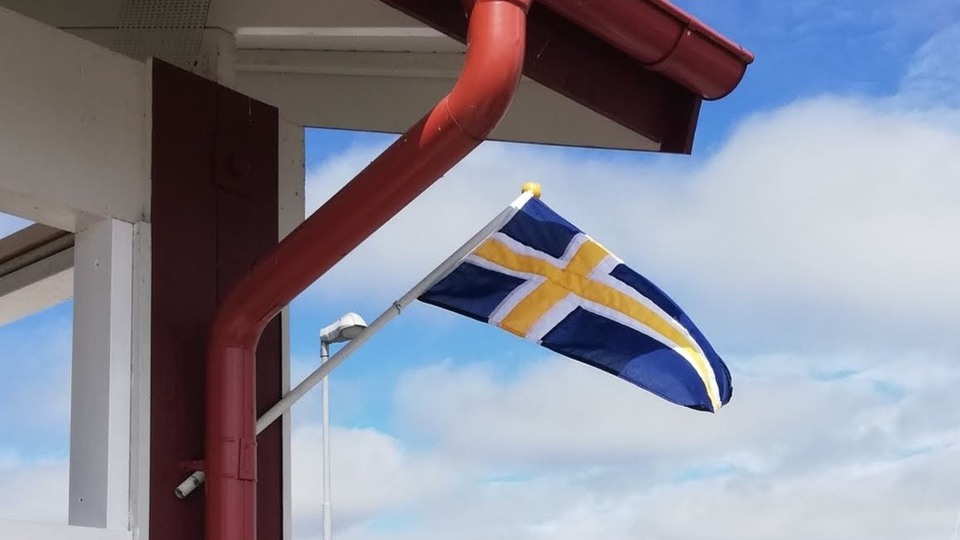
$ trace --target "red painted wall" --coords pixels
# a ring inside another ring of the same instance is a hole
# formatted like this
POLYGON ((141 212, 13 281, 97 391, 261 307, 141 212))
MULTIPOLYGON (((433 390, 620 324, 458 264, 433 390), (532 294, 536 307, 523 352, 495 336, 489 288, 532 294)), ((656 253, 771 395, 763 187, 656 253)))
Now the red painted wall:
MULTIPOLYGON (((278 118, 276 109, 157 60, 153 67, 152 197, 152 311, 150 540, 202 540, 204 496, 200 489, 182 502, 172 492, 188 473, 183 462, 203 459, 205 356, 208 333, 219 301, 265 251, 278 241, 278 118)), ((258 538, 262 540, 282 538, 282 439, 279 421, 258 437, 258 538)), ((261 414, 281 396, 281 333, 278 319, 269 325, 259 344, 257 374, 257 409, 261 414)))

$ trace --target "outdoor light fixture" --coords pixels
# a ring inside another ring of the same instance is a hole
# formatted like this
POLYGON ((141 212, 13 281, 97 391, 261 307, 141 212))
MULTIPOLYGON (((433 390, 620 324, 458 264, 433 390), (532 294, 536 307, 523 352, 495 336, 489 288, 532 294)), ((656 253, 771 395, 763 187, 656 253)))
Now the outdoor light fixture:
MULTIPOLYGON (((323 499, 322 503, 323 517, 323 540, 332 540, 331 491, 331 480, 332 470, 330 461, 329 410, 329 394, 328 377, 322 378, 322 428, 323 450, 323 499)), ((344 315, 333 323, 320 330, 320 363, 322 367, 329 359, 329 344, 350 341, 360 335, 367 327, 366 322, 358 314, 350 312, 344 315)))
POLYGON ((321 329, 320 334, 321 342, 329 344, 350 341, 360 334, 361 331, 368 326, 365 322, 358 314, 350 312, 344 315, 332 324, 321 329))

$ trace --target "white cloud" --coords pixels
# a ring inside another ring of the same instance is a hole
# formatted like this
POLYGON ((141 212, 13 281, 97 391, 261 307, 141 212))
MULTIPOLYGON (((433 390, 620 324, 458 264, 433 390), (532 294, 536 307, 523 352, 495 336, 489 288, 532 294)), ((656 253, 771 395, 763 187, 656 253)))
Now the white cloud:
POLYGON ((397 389, 396 413, 408 430, 437 443, 444 453, 481 461, 488 467, 546 466, 569 467, 637 459, 653 465, 665 463, 672 467, 729 465, 758 472, 784 468, 803 469, 842 459, 855 460, 876 455, 893 455, 947 444, 960 417, 960 398, 953 392, 960 378, 953 370, 954 357, 926 354, 869 358, 870 368, 862 369, 863 357, 812 358, 794 355, 731 359, 736 387, 732 403, 715 416, 678 408, 609 375, 566 359, 529 364, 515 379, 498 380, 485 365, 452 366, 444 363, 408 373, 397 389), (835 365, 836 373, 821 373, 818 366, 835 365))
MULTIPOLYGON (((688 411, 663 402, 607 375, 568 360, 531 362, 514 377, 500 377, 487 365, 431 365, 410 373, 398 387, 395 404, 402 439, 371 430, 334 429, 334 514, 339 538, 480 540, 496 537, 543 540, 591 537, 670 540, 705 538, 744 540, 940 538, 950 528, 960 504, 953 488, 960 479, 960 399, 954 390, 960 382, 953 358, 923 351, 908 355, 843 354, 821 359, 784 355, 736 359, 738 388, 731 405, 716 415, 688 411)), ((319 434, 316 426, 305 426, 295 434, 295 513, 299 538, 318 538, 320 509, 319 434)))
MULTIPOLYGON (((331 434, 333 485, 332 509, 337 527, 344 527, 375 516, 380 513, 403 509, 410 505, 433 497, 464 481, 467 469, 457 466, 448 459, 438 454, 419 455, 394 438, 372 429, 347 429, 334 427, 331 434)), ((295 429, 292 440, 293 498, 293 513, 298 533, 306 537, 319 530, 322 505, 322 433, 319 425, 311 424, 295 429)))
POLYGON ((901 94, 904 99, 940 110, 949 109, 956 110, 960 109, 960 70, 960 23, 941 29, 923 45, 914 55, 908 70, 902 81, 901 94))
POLYGON ((960 469, 957 465, 957 451, 896 461, 874 461, 851 467, 826 468, 801 478, 752 479, 741 483, 728 480, 708 482, 695 487, 665 489, 648 497, 643 512, 645 529, 651 538, 672 539, 703 537, 702 527, 697 524, 712 524, 710 538, 743 540, 776 538, 789 539, 820 538, 825 540, 859 538, 892 539, 939 539, 950 533, 960 501, 945 485, 960 478, 960 469))
POLYGON ((0 327, 0 432, 4 433, 2 443, 27 448, 46 448, 56 451, 67 444, 70 412, 70 371, 72 340, 72 321, 69 311, 58 305, 28 317, 0 327))
POLYGON ((10 520, 52 523, 67 523, 68 492, 68 466, 66 460, 56 459, 24 459, 14 451, 0 448, 0 520, 10 520))
POLYGON ((584 479, 570 476, 550 476, 527 482, 491 483, 463 491, 418 514, 417 526, 395 532, 355 527, 340 535, 348 540, 357 538, 428 539, 454 538, 467 540, 509 537, 524 540, 560 540, 601 537, 616 540, 680 540, 703 538, 723 540, 804 540, 810 538, 841 540, 857 538, 934 540, 944 538, 951 532, 958 507, 957 497, 944 480, 960 477, 955 453, 916 457, 902 461, 873 462, 857 468, 828 469, 800 478, 776 478, 714 479, 650 488, 641 484, 610 490, 597 486, 617 484, 618 470, 609 470, 605 476, 584 479))
POLYGON ((28 521, 63 524, 67 522, 68 502, 68 464, 65 456, 69 439, 71 322, 68 310, 65 315, 61 306, 0 327, 0 520, 28 521))

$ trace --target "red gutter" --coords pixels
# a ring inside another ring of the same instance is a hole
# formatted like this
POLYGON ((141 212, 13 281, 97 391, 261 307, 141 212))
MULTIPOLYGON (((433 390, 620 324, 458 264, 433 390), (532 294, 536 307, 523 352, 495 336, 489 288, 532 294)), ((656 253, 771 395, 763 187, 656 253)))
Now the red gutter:
POLYGON ((744 48, 740 47, 666 0, 539 0, 545 5, 557 13, 581 26, 608 43, 627 53, 650 69, 663 74, 706 99, 718 99, 727 95, 738 85, 754 56, 744 48))
POLYGON ((518 85, 523 63, 526 34, 526 14, 533 0, 476 0, 470 15, 467 56, 459 81, 447 97, 261 260, 231 292, 220 309, 214 323, 207 357, 206 416, 206 540, 256 540, 256 456, 254 371, 256 347, 265 326, 290 301, 478 146, 503 118, 518 85))

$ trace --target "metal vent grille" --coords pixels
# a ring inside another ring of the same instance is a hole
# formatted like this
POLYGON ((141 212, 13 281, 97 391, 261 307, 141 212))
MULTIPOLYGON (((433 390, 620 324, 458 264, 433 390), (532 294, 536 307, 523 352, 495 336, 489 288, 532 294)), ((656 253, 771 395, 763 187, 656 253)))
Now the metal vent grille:
POLYGON ((209 8, 210 0, 123 0, 120 9, 115 49, 125 55, 140 60, 153 56, 186 69, 193 69, 199 60, 202 36, 209 8))

